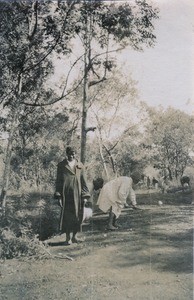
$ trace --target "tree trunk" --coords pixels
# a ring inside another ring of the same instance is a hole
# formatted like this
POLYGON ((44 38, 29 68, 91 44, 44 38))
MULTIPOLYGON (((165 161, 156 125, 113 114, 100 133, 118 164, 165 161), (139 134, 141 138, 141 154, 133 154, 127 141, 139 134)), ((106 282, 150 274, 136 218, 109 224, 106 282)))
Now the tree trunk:
POLYGON ((98 139, 100 154, 102 161, 105 173, 108 181, 109 181, 110 178, 109 175, 108 171, 104 157, 102 149, 102 143, 100 130, 99 129, 99 134, 98 139))
POLYGON ((172 177, 172 173, 170 167, 168 165, 169 178, 170 180, 174 179, 172 177))
POLYGON ((5 166, 3 174, 3 178, 2 189, 0 199, 1 206, 3 210, 5 210, 7 193, 9 187, 10 177, 10 167, 12 152, 12 147, 14 136, 16 126, 17 122, 17 110, 15 110, 12 123, 11 128, 9 135, 7 147, 6 152, 5 162, 5 166))
POLYGON ((81 162, 84 164, 86 160, 86 151, 87 133, 86 126, 87 120, 88 92, 89 85, 88 78, 88 74, 89 70, 88 68, 89 62, 88 64, 89 58, 89 51, 90 43, 88 33, 89 31, 88 26, 88 18, 86 18, 85 22, 86 27, 84 39, 84 45, 85 49, 84 58, 84 73, 83 90, 83 94, 82 113, 82 117, 81 136, 81 162))
POLYGON ((114 159, 113 158, 110 150, 103 144, 104 147, 107 152, 110 159, 113 172, 115 175, 117 173, 115 167, 114 159))
POLYGON ((8 143, 6 152, 5 165, 3 176, 2 191, 1 190, 0 203, 1 205, 3 210, 5 211, 6 203, 7 192, 9 187, 10 177, 10 167, 12 152, 12 148, 14 137, 15 131, 17 126, 19 111, 19 106, 20 98, 22 87, 22 72, 21 72, 18 77, 18 84, 17 91, 15 95, 17 100, 13 109, 13 117, 11 126, 9 134, 8 143))
POLYGON ((82 114, 82 119, 81 136, 81 162, 84 164, 86 160, 86 147, 87 133, 86 129, 87 115, 87 111, 88 93, 88 84, 87 59, 87 52, 85 52, 84 65, 84 76, 83 93, 83 97, 82 114))

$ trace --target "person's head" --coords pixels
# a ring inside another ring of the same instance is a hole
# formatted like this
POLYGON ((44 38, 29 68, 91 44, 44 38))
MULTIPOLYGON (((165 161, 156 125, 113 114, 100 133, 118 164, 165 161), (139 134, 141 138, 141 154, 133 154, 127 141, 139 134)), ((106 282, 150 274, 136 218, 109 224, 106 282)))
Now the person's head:
POLYGON ((75 157, 75 149, 72 147, 67 147, 66 150, 67 159, 70 161, 72 161, 75 157))
POLYGON ((131 176, 131 172, 130 169, 126 168, 125 168, 121 170, 120 171, 120 176, 130 177, 131 176))
POLYGON ((131 172, 131 176, 130 176, 132 179, 134 184, 135 184, 139 183, 142 179, 142 173, 137 170, 133 170, 135 171, 131 172))
POLYGON ((95 191, 96 191, 102 188, 104 183, 104 180, 101 178, 96 178, 98 179, 94 179, 93 182, 93 186, 95 191))

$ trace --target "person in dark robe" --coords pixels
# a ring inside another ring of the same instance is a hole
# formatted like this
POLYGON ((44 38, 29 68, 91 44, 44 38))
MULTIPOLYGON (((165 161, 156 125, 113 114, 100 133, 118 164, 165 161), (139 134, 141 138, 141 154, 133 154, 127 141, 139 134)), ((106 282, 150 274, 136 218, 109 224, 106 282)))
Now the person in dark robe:
POLYGON ((83 218, 84 203, 88 201, 90 197, 90 194, 87 185, 84 172, 84 167, 82 163, 78 161, 75 157, 75 150, 71 147, 66 147, 66 153, 67 157, 63 161, 58 164, 57 169, 56 188, 55 192, 55 196, 58 200, 61 207, 60 228, 61 233, 66 233, 66 244, 77 243, 78 241, 76 237, 77 232, 80 231, 83 218))

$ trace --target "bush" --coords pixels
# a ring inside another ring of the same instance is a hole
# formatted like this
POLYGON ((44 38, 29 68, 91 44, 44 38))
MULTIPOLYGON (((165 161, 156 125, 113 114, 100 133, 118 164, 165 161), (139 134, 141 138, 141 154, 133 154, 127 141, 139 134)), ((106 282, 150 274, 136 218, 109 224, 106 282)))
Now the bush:
POLYGON ((11 258, 25 256, 31 256, 39 254, 44 248, 42 241, 58 233, 59 229, 60 208, 50 195, 46 194, 41 198, 39 193, 29 193, 26 195, 12 196, 8 198, 5 214, 1 211, 0 214, 0 258, 11 258))
POLYGON ((35 235, 33 239, 31 239, 25 235, 20 236, 22 237, 17 237, 9 228, 5 228, 0 231, 0 258, 3 259, 9 259, 16 258, 24 256, 31 256, 39 254, 39 255, 44 252, 42 246, 40 248, 40 242, 35 235))

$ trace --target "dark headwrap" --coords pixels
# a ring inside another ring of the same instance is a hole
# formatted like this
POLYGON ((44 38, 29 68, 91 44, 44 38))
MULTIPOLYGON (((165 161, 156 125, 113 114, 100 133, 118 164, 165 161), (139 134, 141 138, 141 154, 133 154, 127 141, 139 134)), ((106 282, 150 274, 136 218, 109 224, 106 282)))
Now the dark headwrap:
POLYGON ((67 155, 73 153, 71 152, 75 152, 75 149, 72 147, 68 146, 66 149, 66 153, 67 155))
POLYGON ((96 191, 103 187, 104 180, 101 178, 96 178, 98 179, 94 179, 93 182, 93 186, 95 191, 96 191))

